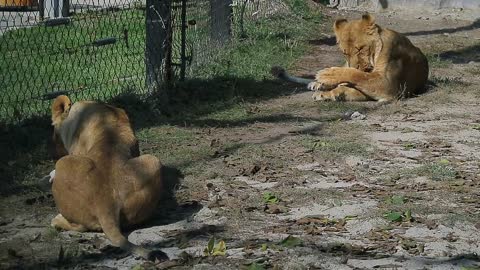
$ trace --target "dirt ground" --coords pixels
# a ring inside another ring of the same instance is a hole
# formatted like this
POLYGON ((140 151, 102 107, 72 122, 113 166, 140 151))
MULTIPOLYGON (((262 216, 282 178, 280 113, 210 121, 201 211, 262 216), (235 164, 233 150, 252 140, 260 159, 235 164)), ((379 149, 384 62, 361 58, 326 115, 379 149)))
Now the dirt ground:
MULTIPOLYGON (((160 218, 130 233, 129 238, 132 242, 164 250, 172 260, 158 264, 142 261, 111 247, 103 234, 60 232, 48 228, 49 221, 55 214, 54 204, 48 189, 32 194, 2 198, 0 226, 0 268, 151 269, 388 269, 480 269, 480 116, 480 21, 462 17, 462 11, 414 13, 388 12, 375 14, 379 24, 404 33, 428 55, 431 67, 429 91, 422 96, 385 105, 373 103, 313 103, 311 94, 293 86, 291 94, 245 106, 253 121, 234 122, 216 126, 184 126, 195 135, 187 146, 197 150, 200 146, 215 149, 208 159, 192 160, 198 164, 183 172, 184 176, 176 191, 176 205, 171 205, 159 213, 160 218), (226 254, 222 256, 204 256, 204 249, 213 237, 226 243, 226 254)), ((291 72, 300 75, 313 75, 315 70, 342 64, 342 56, 336 48, 330 25, 335 17, 355 18, 360 14, 349 11, 327 10, 328 20, 317 29, 324 33, 324 38, 309 41, 314 45, 312 52, 299 60, 291 72)), ((158 142, 143 134, 140 138, 143 152, 152 152, 158 142)))

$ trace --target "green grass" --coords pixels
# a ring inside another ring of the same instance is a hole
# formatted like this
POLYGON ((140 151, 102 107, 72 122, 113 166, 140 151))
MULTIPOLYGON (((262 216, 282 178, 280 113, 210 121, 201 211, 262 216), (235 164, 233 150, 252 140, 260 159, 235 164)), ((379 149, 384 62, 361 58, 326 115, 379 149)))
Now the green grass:
POLYGON ((320 137, 309 135, 307 135, 302 138, 302 145, 313 152, 318 153, 322 156, 328 158, 333 159, 350 155, 364 156, 369 153, 368 149, 368 145, 363 144, 355 140, 351 140, 347 138, 342 138, 320 137))
POLYGON ((415 177, 413 176, 425 176, 435 181, 450 181, 456 179, 458 175, 458 171, 454 167, 454 166, 447 162, 443 162, 439 161, 440 162, 434 162, 426 163, 418 167, 410 169, 403 169, 396 173, 397 177, 404 175, 403 176, 415 177))
POLYGON ((91 12, 72 16, 71 24, 52 27, 47 27, 41 24, 33 27, 7 31, 0 39, 0 98, 3 103, 0 107, 0 119, 34 115, 44 112, 48 109, 48 102, 40 100, 43 94, 64 90, 73 91, 75 99, 105 99, 128 89, 142 89, 144 78, 145 69, 143 61, 144 55, 145 18, 142 10, 123 10, 115 12, 91 12), (114 37, 118 39, 115 44, 97 47, 91 45, 93 41, 109 37, 114 37), (128 46, 123 36, 124 30, 128 31, 128 46))
POLYGON ((269 71, 272 65, 288 66, 306 50, 306 45, 302 42, 311 31, 309 26, 315 22, 299 19, 296 15, 292 14, 290 16, 282 15, 259 19, 248 23, 245 26, 246 37, 240 40, 234 41, 230 48, 218 55, 218 60, 210 63, 197 73, 201 77, 221 77, 232 76, 240 78, 246 78, 258 80, 263 80, 265 77, 270 78, 269 71))
POLYGON ((451 165, 438 163, 429 163, 431 164, 426 164, 416 169, 416 172, 418 175, 427 176, 433 180, 436 181, 441 181, 454 180, 458 174, 458 172, 451 165))

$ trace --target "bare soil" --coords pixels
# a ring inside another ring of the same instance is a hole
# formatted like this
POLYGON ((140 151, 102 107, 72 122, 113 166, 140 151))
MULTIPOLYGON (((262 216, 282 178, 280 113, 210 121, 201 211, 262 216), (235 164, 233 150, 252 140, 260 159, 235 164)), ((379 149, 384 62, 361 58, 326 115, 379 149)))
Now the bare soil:
MULTIPOLYGON (((57 213, 48 188, 32 193, 1 198, 0 239, 0 268, 156 269, 480 269, 480 116, 480 23, 462 17, 461 11, 406 13, 392 12, 375 14, 379 24, 404 33, 429 56, 431 68, 429 92, 421 96, 385 105, 373 103, 314 103, 310 93, 292 85, 292 93, 265 101, 246 105, 246 109, 256 120, 214 126, 184 125, 195 137, 188 146, 195 150, 200 146, 213 149, 206 159, 193 160, 176 192, 176 204, 165 207, 153 221, 130 233, 129 238, 132 242, 164 250, 172 260, 158 264, 141 261, 112 247, 101 233, 56 232, 48 227, 49 221, 57 213), (204 250, 212 236, 226 242, 226 254, 222 256, 204 256, 204 250), (354 111, 358 117, 351 119, 354 111)), ((356 18, 360 14, 349 11, 326 10, 329 20, 313 31, 322 31, 324 37, 310 41, 314 46, 310 54, 300 59, 291 71, 297 75, 311 76, 320 68, 342 65, 342 57, 335 45, 330 26, 333 19, 339 17, 356 18)), ((141 146, 144 152, 152 152, 158 142, 153 139, 142 139, 141 146)))

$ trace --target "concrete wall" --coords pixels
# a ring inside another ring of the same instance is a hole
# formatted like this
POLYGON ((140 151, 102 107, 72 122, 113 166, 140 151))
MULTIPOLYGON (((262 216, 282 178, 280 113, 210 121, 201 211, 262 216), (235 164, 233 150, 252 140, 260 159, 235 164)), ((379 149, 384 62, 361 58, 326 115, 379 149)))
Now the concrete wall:
POLYGON ((352 8, 361 7, 369 9, 378 10, 391 9, 389 10, 402 9, 415 9, 432 10, 444 8, 453 8, 476 9, 480 9, 480 0, 427 0, 423 1, 419 0, 332 0, 330 1, 333 5, 338 4, 337 8, 352 8))

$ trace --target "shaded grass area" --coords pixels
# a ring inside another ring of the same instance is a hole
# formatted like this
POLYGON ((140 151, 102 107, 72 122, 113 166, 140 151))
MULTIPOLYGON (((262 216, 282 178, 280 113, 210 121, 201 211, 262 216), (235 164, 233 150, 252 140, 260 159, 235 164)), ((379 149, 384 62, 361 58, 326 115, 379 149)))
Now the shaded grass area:
MULTIPOLYGON (((191 162, 183 162, 200 159, 211 153, 201 145, 196 149, 192 149, 182 142, 197 140, 190 130, 180 130, 174 126, 182 127, 188 123, 200 126, 235 126, 254 121, 282 121, 282 115, 278 117, 259 116, 248 112, 248 104, 292 93, 292 86, 276 81, 269 73, 271 65, 281 65, 287 67, 309 47, 304 40, 310 34, 312 26, 321 18, 317 12, 303 7, 300 14, 292 12, 282 17, 265 18, 246 25, 246 37, 233 41, 228 48, 221 52, 217 60, 203 67, 202 72, 197 78, 174 84, 169 90, 170 103, 168 108, 162 107, 158 97, 152 96, 145 100, 140 98, 135 90, 128 91, 106 102, 126 109, 136 130, 138 137, 147 141, 154 141, 156 145, 161 147, 148 150, 149 144, 145 144, 146 151, 161 155, 167 164, 183 164, 188 167, 191 162), (181 147, 170 148, 175 143, 181 147)), ((39 179, 52 170, 54 162, 48 156, 48 142, 52 132, 49 119, 45 117, 22 122, 16 125, 1 125, 0 143, 5 153, 2 157, 0 168, 2 183, 1 194, 12 194, 19 191, 25 192, 36 189, 39 184, 39 179)), ((108 65, 97 67, 106 72, 115 67, 108 65)), ((84 77, 70 79, 79 83, 84 82, 84 77)), ((7 87, 19 87, 14 80, 12 85, 7 87)), ((83 99, 78 96, 73 96, 74 101, 83 99)), ((66 27, 76 27, 74 24, 66 27)), ((11 50, 14 45, 8 45, 11 50)))

